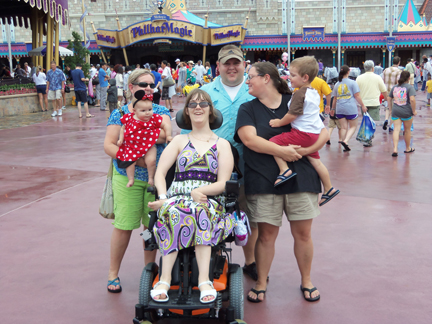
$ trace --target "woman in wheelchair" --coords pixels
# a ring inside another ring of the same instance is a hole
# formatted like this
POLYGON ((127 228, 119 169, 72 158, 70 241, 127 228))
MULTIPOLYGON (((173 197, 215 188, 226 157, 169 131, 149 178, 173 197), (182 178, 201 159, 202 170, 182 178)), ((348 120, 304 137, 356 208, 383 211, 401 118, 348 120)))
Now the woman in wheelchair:
POLYGON ((195 89, 188 95, 183 112, 184 121, 191 126, 192 130, 189 134, 176 136, 163 152, 155 176, 155 185, 159 194, 159 200, 147 204, 154 210, 158 210, 158 219, 153 229, 162 257, 163 266, 160 280, 150 292, 152 299, 158 302, 165 302, 169 300, 168 291, 170 287, 172 269, 177 257, 178 251, 187 248, 194 246, 199 272, 200 303, 212 303, 218 294, 209 280, 209 270, 211 254, 211 247, 221 242, 232 232, 233 222, 233 216, 226 215, 221 195, 225 188, 226 183, 230 178, 234 163, 229 142, 213 133, 210 127, 215 118, 214 108, 209 95, 200 89, 195 89), (175 162, 176 168, 173 182, 167 192, 165 177, 168 171, 175 162))

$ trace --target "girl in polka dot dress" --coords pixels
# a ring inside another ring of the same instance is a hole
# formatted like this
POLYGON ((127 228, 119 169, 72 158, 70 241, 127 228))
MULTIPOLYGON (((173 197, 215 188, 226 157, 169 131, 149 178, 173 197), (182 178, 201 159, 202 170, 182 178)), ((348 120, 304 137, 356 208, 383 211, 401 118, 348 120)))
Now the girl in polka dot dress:
POLYGON ((127 187, 133 187, 136 161, 143 156, 148 172, 148 184, 153 186, 156 167, 156 157, 157 151, 155 145, 160 133, 161 128, 165 131, 167 143, 172 140, 171 131, 171 124, 163 120, 161 116, 157 114, 153 114, 152 102, 153 98, 152 94, 146 95, 144 90, 140 90, 135 93, 135 98, 133 102, 133 113, 126 114, 121 118, 122 126, 119 139, 117 145, 120 147, 116 156, 119 168, 126 168, 128 180, 127 187))

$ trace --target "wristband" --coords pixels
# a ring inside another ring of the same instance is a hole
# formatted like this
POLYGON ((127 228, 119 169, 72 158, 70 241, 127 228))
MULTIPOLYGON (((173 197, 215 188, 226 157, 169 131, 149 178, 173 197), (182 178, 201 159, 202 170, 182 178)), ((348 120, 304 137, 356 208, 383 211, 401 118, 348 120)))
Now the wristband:
POLYGON ((167 199, 167 195, 166 194, 162 194, 160 195, 159 195, 158 199, 161 200, 167 199))

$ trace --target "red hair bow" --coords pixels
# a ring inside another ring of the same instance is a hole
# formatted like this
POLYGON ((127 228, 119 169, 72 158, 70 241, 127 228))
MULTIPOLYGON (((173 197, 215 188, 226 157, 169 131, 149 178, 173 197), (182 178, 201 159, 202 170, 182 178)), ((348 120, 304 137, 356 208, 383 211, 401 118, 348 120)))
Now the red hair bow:
POLYGON ((141 100, 148 100, 153 101, 153 94, 145 94, 142 98, 141 100))

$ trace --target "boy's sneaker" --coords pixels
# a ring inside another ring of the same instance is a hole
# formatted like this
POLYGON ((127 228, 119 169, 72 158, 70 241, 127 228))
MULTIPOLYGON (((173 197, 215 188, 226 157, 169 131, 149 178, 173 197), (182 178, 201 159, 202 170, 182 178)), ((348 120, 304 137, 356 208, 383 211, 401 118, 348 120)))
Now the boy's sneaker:
POLYGON ((52 117, 56 117, 57 115, 57 111, 54 111, 51 115, 52 117))
POLYGON ((58 116, 62 116, 62 109, 59 109, 58 114, 58 116))
POLYGON ((326 143, 327 145, 331 145, 331 143, 329 139, 326 143))
POLYGON ((65 110, 67 108, 64 106, 62 106, 62 109, 65 110))
POLYGON ((385 120, 384 124, 383 125, 383 130, 387 130, 388 120, 385 120))

